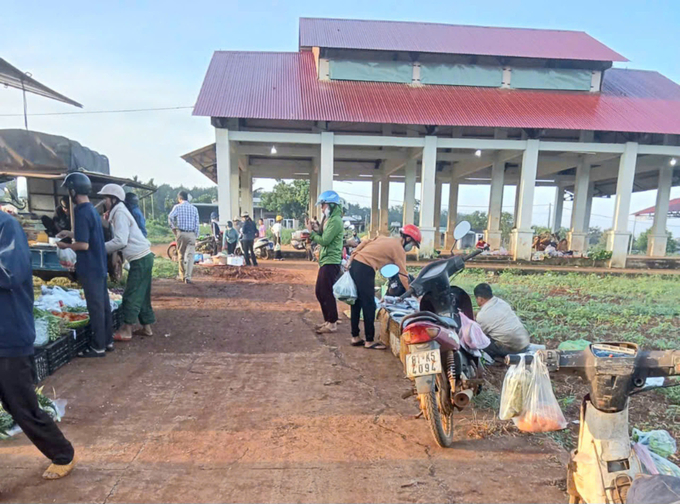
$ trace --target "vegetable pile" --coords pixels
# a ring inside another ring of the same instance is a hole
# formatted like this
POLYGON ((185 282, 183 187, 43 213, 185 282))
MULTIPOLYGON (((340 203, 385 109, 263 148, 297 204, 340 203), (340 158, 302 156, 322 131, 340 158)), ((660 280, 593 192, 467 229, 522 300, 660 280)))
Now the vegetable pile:
MULTIPOLYGON (((58 422, 62 420, 55 402, 43 394, 43 386, 35 390, 38 400, 39 407, 49 415, 53 419, 58 422)), ((0 403, 0 439, 6 439, 12 436, 16 432, 11 432, 17 427, 15 422, 11 415, 4 410, 0 403)))

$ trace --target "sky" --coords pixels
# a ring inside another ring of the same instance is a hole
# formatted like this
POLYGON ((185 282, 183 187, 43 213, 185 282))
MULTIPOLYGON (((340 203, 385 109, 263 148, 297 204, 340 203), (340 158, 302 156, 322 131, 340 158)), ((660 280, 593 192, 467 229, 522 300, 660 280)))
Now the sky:
MULTIPOLYGON (((297 51, 299 17, 327 17, 435 22, 497 26, 583 30, 632 61, 620 67, 655 70, 680 83, 676 29, 680 24, 680 2, 672 0, 660 1, 616 0, 553 2, 542 0, 488 0, 477 2, 454 0, 421 2, 389 0, 327 2, 291 0, 281 1, 129 1, 107 2, 64 1, 58 2, 4 0, 0 19, 1 47, 0 56, 48 86, 85 105, 83 110, 34 95, 28 97, 29 129, 67 136, 109 157, 113 175, 136 176, 162 183, 208 186, 212 183, 181 159, 181 155, 214 142, 214 133, 208 118, 190 115, 214 50, 297 51), (95 111, 169 108, 173 110, 107 113, 95 111)), ((23 128, 21 91, 0 88, 0 128, 23 128)), ((460 191, 458 212, 485 210, 488 205, 488 186, 463 186, 460 191)), ((369 183, 342 183, 337 188, 347 199, 367 205, 371 202, 369 183)), ((549 205, 554 199, 553 188, 537 188, 534 224, 547 224, 549 205)), ((597 199, 594 203, 591 225, 610 228, 614 200, 597 199)), ((631 211, 655 205, 655 190, 633 195, 631 211)), ((403 198, 402 184, 391 184, 391 204, 400 204, 403 198)), ((507 187, 503 206, 512 212, 515 189, 507 187)), ((680 221, 669 221, 669 230, 680 236, 680 221)), ((571 203, 566 201, 563 224, 568 227, 571 203)), ((256 187, 270 188, 274 181, 256 180, 256 187)), ((650 225, 648 221, 636 223, 636 233, 650 225)), ((680 197, 680 189, 674 187, 671 197, 680 197)), ((443 201, 448 199, 445 186, 443 201)))

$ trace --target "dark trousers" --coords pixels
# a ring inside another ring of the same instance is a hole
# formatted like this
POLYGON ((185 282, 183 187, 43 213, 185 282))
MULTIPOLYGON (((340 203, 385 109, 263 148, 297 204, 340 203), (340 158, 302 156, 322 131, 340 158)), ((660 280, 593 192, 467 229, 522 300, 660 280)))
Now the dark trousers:
POLYGON ((104 351, 106 346, 113 343, 112 318, 110 301, 108 296, 107 281, 106 277, 100 278, 94 278, 91 276, 83 276, 78 278, 82 285, 88 310, 90 317, 90 321, 93 333, 91 343, 92 348, 98 351, 104 351))
POLYGON ((351 329, 353 337, 358 337, 360 333, 360 322, 361 314, 363 311, 364 327, 366 341, 373 342, 375 335, 375 314, 376 310, 375 297, 375 270, 371 267, 358 261, 352 260, 350 268, 350 274, 355 283, 357 290, 357 299, 351 308, 351 329))
POLYGON ((35 376, 34 360, 32 356, 0 358, 0 401, 3 407, 21 428, 31 442, 49 459, 55 464, 64 465, 71 463, 74 456, 74 450, 71 444, 64 436, 50 416, 39 407, 33 384, 35 376))
POLYGON ((252 260, 252 265, 256 266, 258 265, 253 246, 254 246, 254 240, 242 240, 242 246, 245 259, 246 265, 251 266, 251 258, 252 260))
POLYGON ((227 252, 229 255, 233 255, 235 251, 237 243, 238 242, 233 242, 235 243, 227 243, 227 252))
POLYGON ((275 249, 275 259, 281 259, 283 258, 281 248, 281 237, 274 236, 275 249))
POLYGON ((513 350, 498 342, 491 338, 490 339, 490 345, 483 349, 488 355, 497 360, 501 360, 508 355, 522 353, 527 351, 529 347, 527 347, 518 351, 513 350))
POLYGON ((337 303, 333 293, 333 286, 339 277, 341 268, 339 264, 321 266, 318 273, 316 285, 316 296, 321 308, 325 322, 334 323, 338 321, 337 303))

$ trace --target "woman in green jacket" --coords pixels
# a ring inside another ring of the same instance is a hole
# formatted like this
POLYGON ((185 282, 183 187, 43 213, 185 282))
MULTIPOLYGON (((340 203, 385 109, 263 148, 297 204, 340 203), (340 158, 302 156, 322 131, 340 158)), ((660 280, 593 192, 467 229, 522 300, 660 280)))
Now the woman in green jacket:
POLYGON ((318 334, 337 332, 338 313, 336 300, 333 294, 333 286, 341 274, 343 239, 342 206, 340 196, 334 191, 326 191, 319 196, 317 205, 321 205, 323 217, 320 231, 314 230, 311 222, 307 220, 307 226, 311 234, 309 239, 320 245, 319 270, 316 285, 316 296, 320 304, 325 322, 316 328, 318 334))

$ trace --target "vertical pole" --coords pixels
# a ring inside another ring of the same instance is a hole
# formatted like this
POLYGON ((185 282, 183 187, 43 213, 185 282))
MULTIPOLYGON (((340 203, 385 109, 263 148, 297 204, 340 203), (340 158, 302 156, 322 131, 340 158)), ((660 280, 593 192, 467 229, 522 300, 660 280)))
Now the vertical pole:
POLYGON ((434 216, 435 238, 435 247, 440 247, 441 243, 441 224, 442 202, 442 188, 443 186, 441 178, 436 179, 435 186, 434 216))
POLYGON ((621 156, 618 175, 616 196, 612 230, 608 233, 607 240, 607 250, 612 251, 612 257, 609 264, 610 267, 625 268, 627 257, 628 244, 630 237, 628 230, 628 220, 630 212, 630 203, 633 189, 636 166, 638 146, 637 142, 626 142, 624 152, 621 156))
POLYGON ((384 174, 380 181, 380 204, 379 217, 380 221, 379 226, 379 233, 384 236, 389 236, 389 176, 384 174))
POLYGON ((308 214, 310 219, 316 215, 316 204, 318 197, 318 179, 317 175, 315 171, 317 164, 313 165, 310 180, 308 214))
POLYGON ((458 201, 459 185, 453 173, 449 187, 448 219, 445 241, 445 249, 450 250, 454 243, 453 232, 457 222, 457 211, 458 201))
POLYGON ((403 225, 409 224, 413 224, 415 219, 415 202, 416 180, 417 159, 409 159, 406 164, 405 169, 404 195, 403 218, 403 225))
POLYGON ((527 140, 527 147, 523 154, 521 174, 519 184, 519 198, 517 206, 517 220, 516 227, 513 231, 513 256, 514 260, 530 260, 532 244, 533 233, 531 229, 533 213, 533 207, 536 177, 538 164, 539 140, 533 139, 527 140))
POLYGON ((485 239, 489 244, 490 248, 496 250, 500 248, 502 237, 500 227, 502 212, 504 181, 505 163, 501 158, 500 153, 496 153, 492 167, 491 183, 490 190, 489 210, 487 228, 485 231, 485 239))
POLYGON ((231 169, 232 162, 231 158, 236 156, 231 154, 228 130, 220 128, 215 128, 216 142, 216 168, 218 188, 218 204, 220 219, 220 224, 226 226, 226 222, 230 220, 235 216, 232 207, 232 192, 231 188, 232 184, 231 169))
POLYGON ((421 250, 434 250, 435 232, 434 222, 435 212, 433 195, 435 191, 436 163, 437 157, 437 136, 425 136, 425 144, 423 149, 421 173, 420 223, 422 237, 421 250))
POLYGON ((372 181, 372 192, 371 211, 370 234, 371 237, 375 237, 378 233, 380 220, 379 208, 380 190, 380 181, 374 173, 374 177, 372 181))
POLYGON ((577 166, 575 183, 574 198, 572 208, 571 227, 568 235, 569 249, 583 254, 587 249, 587 232, 584 231, 585 218, 588 204, 587 200, 590 183, 591 165, 587 160, 585 156, 580 156, 579 162, 577 166))

